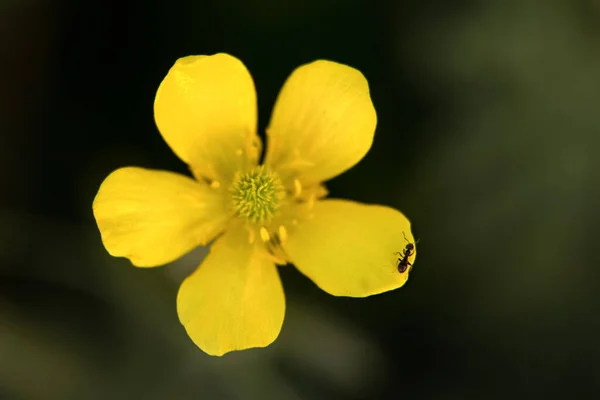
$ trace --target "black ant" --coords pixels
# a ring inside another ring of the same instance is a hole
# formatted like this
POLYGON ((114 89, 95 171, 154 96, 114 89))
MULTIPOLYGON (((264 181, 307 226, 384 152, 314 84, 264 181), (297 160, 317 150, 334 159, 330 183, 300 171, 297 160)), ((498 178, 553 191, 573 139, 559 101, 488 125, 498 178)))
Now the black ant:
POLYGON ((398 258, 397 262, 398 262, 397 266, 399 273, 404 273, 408 268, 409 273, 412 269, 412 264, 408 260, 409 257, 414 254, 415 245, 419 240, 414 243, 410 243, 403 232, 404 238, 408 242, 404 249, 402 253, 397 252, 393 254, 398 254, 403 258, 398 258))

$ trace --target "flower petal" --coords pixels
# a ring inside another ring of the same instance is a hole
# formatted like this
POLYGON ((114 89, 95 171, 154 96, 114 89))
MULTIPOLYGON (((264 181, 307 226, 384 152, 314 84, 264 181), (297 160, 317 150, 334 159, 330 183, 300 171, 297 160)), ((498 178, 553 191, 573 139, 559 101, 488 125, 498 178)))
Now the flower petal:
POLYGON ((370 98, 368 84, 361 72, 348 66, 330 61, 319 60, 300 67, 293 72, 284 85, 276 102, 267 132, 268 137, 265 163, 278 171, 284 181, 295 178, 304 186, 324 181, 338 175, 354 166, 363 158, 370 148, 373 140, 377 120, 376 113, 370 98))
POLYGON ((93 212, 107 250, 112 256, 127 257, 137 267, 149 267, 162 265, 178 258, 198 245, 205 244, 220 232, 229 218, 225 210, 221 194, 206 185, 200 184, 192 179, 175 173, 132 167, 117 169, 107 177, 100 187, 93 204, 93 212))
MULTIPOLYGON (((326 292, 337 296, 364 297, 395 289, 403 285, 408 278, 408 273, 399 273, 396 266, 398 257, 394 252, 402 252, 407 243, 404 238, 404 233, 409 241, 414 242, 409 221, 403 214, 392 208, 376 205, 368 205, 342 200, 325 200, 316 202, 313 208, 313 217, 309 220, 299 221, 297 225, 290 225, 287 240, 284 244, 284 248, 292 261, 300 271, 326 292)), ((414 263, 414 254, 409 260, 414 263)))
POLYGON ((252 246, 248 242, 248 233, 240 229, 229 230, 212 245, 208 256, 196 271, 181 284, 177 299, 177 307, 180 321, 195 344, 208 354, 220 356, 230 351, 267 346, 277 338, 282 327, 285 310, 285 301, 283 289, 277 269, 257 241, 252 246))
POLYGON ((155 98, 154 109, 156 123, 164 139, 175 153, 189 165, 197 178, 205 177, 209 179, 231 181, 235 171, 256 165, 260 154, 260 140, 256 133, 257 117, 256 94, 252 77, 242 62, 236 58, 226 54, 221 53, 210 56, 190 56, 178 59, 160 85, 155 98))

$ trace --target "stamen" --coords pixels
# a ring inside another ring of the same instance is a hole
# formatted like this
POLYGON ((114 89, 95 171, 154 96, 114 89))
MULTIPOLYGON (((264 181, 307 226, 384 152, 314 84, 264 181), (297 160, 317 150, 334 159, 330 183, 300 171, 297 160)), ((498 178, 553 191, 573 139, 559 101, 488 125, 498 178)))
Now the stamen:
POLYGON ((263 242, 269 242, 270 240, 270 235, 269 233, 265 227, 261 227, 260 230, 261 240, 262 238, 263 242))
POLYGON ((287 238, 287 232, 286 228, 282 225, 280 225, 278 229, 279 237, 281 245, 282 244, 284 244, 287 238))
POLYGON ((261 149, 261 144, 260 140, 257 136, 253 135, 247 138, 245 146, 246 148, 245 150, 249 160, 253 160, 254 161, 258 160, 260 151, 261 149))
POLYGON ((314 207, 315 201, 316 199, 314 194, 312 194, 308 199, 307 203, 308 207, 309 211, 310 210, 314 207))
POLYGON ((301 194, 302 190, 302 186, 299 180, 298 179, 294 179, 294 197, 298 197, 301 194))

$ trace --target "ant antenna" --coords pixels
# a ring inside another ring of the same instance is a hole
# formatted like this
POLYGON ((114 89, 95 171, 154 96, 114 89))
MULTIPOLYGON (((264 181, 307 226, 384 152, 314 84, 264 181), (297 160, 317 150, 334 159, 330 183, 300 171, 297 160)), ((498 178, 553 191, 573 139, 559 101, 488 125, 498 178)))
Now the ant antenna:
MULTIPOLYGON (((404 230, 403 232, 403 235, 405 239, 408 243, 410 243, 406 237, 405 234, 404 230)), ((420 239, 421 238, 417 239, 414 243, 415 245, 419 243, 420 239)))

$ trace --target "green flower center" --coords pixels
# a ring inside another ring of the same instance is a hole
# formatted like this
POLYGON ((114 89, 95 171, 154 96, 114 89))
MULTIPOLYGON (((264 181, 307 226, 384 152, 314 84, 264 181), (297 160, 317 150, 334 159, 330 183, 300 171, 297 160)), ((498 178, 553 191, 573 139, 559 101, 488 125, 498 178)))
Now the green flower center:
POLYGON ((234 182, 231 188, 234 211, 243 219, 253 223, 266 223, 271 219, 277 210, 283 197, 284 193, 283 187, 278 176, 266 170, 263 166, 259 166, 250 171, 240 175, 234 182))

